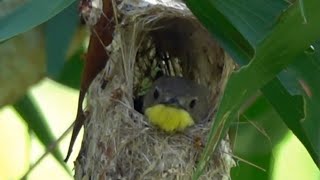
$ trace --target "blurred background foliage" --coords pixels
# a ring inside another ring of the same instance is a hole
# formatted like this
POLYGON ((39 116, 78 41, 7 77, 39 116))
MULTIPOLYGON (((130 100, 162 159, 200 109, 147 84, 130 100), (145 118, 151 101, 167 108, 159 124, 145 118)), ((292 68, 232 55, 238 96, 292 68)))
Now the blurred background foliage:
MULTIPOLYGON (((313 15, 308 9, 313 0, 289 2, 280 0, 208 0, 199 2, 195 0, 186 0, 189 7, 240 66, 248 65, 249 61, 259 55, 257 51, 273 34, 278 25, 284 24, 287 32, 279 31, 276 37, 280 43, 274 43, 277 49, 269 48, 270 52, 280 52, 271 54, 274 59, 281 58, 281 52, 286 50, 295 55, 286 63, 272 59, 266 66, 257 67, 253 70, 263 72, 272 79, 267 81, 237 109, 237 118, 230 123, 229 133, 233 140, 234 154, 238 166, 232 169, 232 179, 240 180, 245 179, 319 179, 320 129, 319 112, 320 94, 320 47, 318 41, 320 37, 317 27, 313 27, 312 21, 303 22, 313 15), (298 9, 300 18, 290 24, 286 20, 296 16, 290 14, 290 9, 298 9), (281 72, 274 77, 266 70, 270 67, 281 67, 281 72), (299 27, 309 24, 310 33, 301 34, 299 27), (285 44, 289 47, 283 50, 276 44, 285 44), (300 44, 313 45, 304 49, 300 44)), ((71 179, 73 165, 72 160, 76 157, 81 141, 80 137, 68 164, 62 162, 67 151, 70 135, 64 136, 56 148, 52 148, 52 154, 48 155, 38 164, 38 160, 46 151, 68 128, 73 122, 75 115, 84 54, 89 30, 80 25, 77 7, 79 1, 71 0, 1 0, 0 5, 0 145, 0 179, 19 179, 23 177, 30 179, 71 179)), ((235 88, 227 92, 239 96, 239 90, 235 88)), ((258 81, 260 77, 250 76, 248 80, 258 81)), ((241 72, 235 75, 241 76, 241 72)))

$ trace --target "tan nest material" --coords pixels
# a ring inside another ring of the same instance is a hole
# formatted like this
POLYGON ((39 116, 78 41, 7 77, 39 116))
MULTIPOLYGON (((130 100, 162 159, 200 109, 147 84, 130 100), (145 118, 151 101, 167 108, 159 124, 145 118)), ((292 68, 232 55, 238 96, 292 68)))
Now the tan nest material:
MULTIPOLYGON (((212 113, 215 109, 217 100, 220 95, 228 76, 233 69, 233 65, 230 59, 184 5, 178 2, 165 3, 161 2, 153 4, 143 1, 136 2, 124 1, 115 6, 118 22, 116 26, 112 43, 106 48, 110 56, 105 68, 94 80, 89 90, 88 97, 88 118, 85 125, 84 139, 81 150, 76 162, 76 179, 190 179, 205 144, 207 135, 213 121, 194 125, 183 133, 167 134, 150 125, 143 115, 134 109, 134 100, 139 101, 139 97, 144 94, 146 90, 159 73, 169 75, 183 76, 208 86, 212 91, 212 113)), ((220 144, 204 172, 201 178, 206 179, 230 179, 230 168, 234 165, 229 144, 226 138, 220 144)))

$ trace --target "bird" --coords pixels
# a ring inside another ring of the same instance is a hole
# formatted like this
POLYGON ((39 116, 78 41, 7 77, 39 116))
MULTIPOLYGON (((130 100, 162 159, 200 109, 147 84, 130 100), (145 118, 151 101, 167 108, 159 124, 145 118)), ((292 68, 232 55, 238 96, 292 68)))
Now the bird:
POLYGON ((193 81, 183 77, 171 76, 162 76, 155 81, 148 92, 145 95, 143 99, 143 111, 150 123, 162 130, 169 133, 178 132, 182 132, 187 128, 206 119, 209 115, 210 101, 210 92, 208 88, 193 81))

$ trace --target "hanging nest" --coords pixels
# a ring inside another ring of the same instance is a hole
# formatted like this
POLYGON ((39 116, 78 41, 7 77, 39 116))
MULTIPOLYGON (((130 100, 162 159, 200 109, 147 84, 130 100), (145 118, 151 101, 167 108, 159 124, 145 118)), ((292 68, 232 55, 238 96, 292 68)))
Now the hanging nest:
MULTIPOLYGON (((217 44, 206 29, 200 24, 183 3, 172 1, 164 3, 159 1, 155 4, 144 1, 135 2, 127 0, 115 5, 114 16, 117 20, 112 43, 107 48, 109 58, 104 69, 91 84, 88 94, 88 114, 85 126, 84 137, 80 153, 76 161, 76 179, 186 179, 190 179, 204 147, 209 130, 213 122, 209 121, 194 125, 182 133, 170 134, 163 132, 149 124, 144 115, 140 113, 141 109, 141 99, 155 79, 162 75, 182 76, 207 86, 211 90, 212 112, 214 112, 219 97, 230 73, 233 69, 232 61, 217 44)), ((201 178, 206 179, 230 179, 230 170, 234 163, 227 137, 219 145, 201 178)))

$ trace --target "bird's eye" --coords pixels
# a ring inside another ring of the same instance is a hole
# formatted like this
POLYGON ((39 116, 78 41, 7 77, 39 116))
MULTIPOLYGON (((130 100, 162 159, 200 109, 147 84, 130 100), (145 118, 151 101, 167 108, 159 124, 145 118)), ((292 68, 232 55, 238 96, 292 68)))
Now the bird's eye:
POLYGON ((159 95, 159 91, 158 88, 155 88, 153 95, 154 99, 158 99, 159 95))
POLYGON ((192 99, 189 104, 189 106, 191 109, 195 107, 197 100, 198 99, 192 99))

